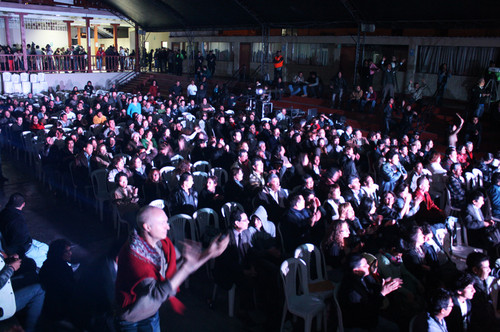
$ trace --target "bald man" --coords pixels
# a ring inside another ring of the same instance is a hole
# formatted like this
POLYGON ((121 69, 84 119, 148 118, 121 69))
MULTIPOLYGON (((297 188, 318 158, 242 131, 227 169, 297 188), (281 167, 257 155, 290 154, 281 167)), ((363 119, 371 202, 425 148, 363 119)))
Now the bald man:
POLYGON ((169 229, 168 218, 162 210, 156 207, 146 206, 140 210, 137 216, 137 222, 138 232, 134 232, 119 254, 116 287, 117 304, 120 306, 117 315, 117 327, 119 331, 137 331, 145 329, 153 331, 160 331, 160 327, 158 311, 161 305, 168 299, 175 311, 181 311, 183 306, 174 296, 182 283, 188 276, 210 259, 218 256, 225 250, 229 241, 228 237, 222 240, 216 238, 211 244, 208 249, 202 252, 196 243, 184 243, 183 257, 184 263, 177 270, 175 249, 167 234, 169 229))

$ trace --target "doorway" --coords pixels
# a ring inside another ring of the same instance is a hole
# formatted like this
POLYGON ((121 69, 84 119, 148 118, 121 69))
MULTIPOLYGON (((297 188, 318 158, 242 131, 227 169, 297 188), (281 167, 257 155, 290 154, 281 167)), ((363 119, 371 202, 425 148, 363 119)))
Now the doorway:
POLYGON ((251 43, 240 43, 240 51, 239 64, 239 68, 241 68, 245 65, 245 70, 242 72, 240 76, 244 75, 245 79, 249 77, 250 70, 251 54, 251 43))

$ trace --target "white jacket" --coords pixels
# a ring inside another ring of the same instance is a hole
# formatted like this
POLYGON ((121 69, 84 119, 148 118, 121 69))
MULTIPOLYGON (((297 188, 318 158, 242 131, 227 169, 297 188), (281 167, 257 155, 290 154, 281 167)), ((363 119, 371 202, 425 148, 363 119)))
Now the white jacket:
MULTIPOLYGON (((16 307, 15 298, 10 278, 9 278, 5 284, 0 290, 0 307, 3 311, 3 315, 0 317, 0 321, 7 319, 13 316, 16 311, 16 307)), ((6 265, 4 259, 0 256, 0 274, 4 272, 3 270, 6 265)))

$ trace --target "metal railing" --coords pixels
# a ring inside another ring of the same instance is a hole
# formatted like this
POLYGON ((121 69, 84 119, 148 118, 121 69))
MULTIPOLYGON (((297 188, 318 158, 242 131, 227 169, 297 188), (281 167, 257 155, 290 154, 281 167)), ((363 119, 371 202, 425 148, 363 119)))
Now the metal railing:
MULTIPOLYGON (((64 73, 75 72, 102 72, 135 71, 135 56, 98 56, 94 55, 90 56, 91 64, 91 70, 89 70, 88 55, 27 55, 27 64, 28 72, 64 73)), ((0 54, 0 72, 26 72, 24 64, 23 54, 0 54)))

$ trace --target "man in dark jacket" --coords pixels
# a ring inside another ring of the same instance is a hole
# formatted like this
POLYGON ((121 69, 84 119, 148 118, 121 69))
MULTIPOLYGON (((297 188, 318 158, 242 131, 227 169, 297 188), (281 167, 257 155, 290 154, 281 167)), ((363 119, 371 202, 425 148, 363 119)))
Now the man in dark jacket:
POLYGON ((25 256, 33 259, 39 269, 47 258, 48 246, 41 242, 32 239, 29 232, 26 221, 22 212, 22 211, 25 206, 25 196, 19 193, 15 193, 10 196, 8 203, 0 213, 0 232, 2 236, 2 246, 4 251, 9 255, 18 255, 22 260, 25 256))

